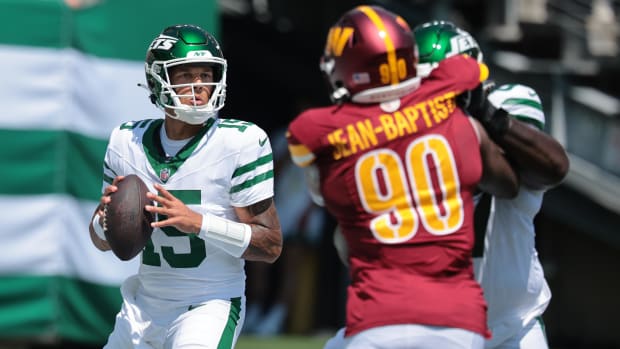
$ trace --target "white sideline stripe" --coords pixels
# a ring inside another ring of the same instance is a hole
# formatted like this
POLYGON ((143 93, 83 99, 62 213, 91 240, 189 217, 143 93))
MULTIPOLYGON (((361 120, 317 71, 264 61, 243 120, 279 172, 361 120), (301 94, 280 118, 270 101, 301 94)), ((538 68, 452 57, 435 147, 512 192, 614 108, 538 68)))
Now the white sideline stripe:
POLYGON ((162 113, 149 102, 147 90, 137 87, 137 83, 145 83, 144 62, 101 58, 85 54, 73 49, 57 49, 4 45, 0 45, 0 56, 3 62, 0 66, 0 74, 3 82, 0 86, 0 95, 3 102, 3 116, 0 120, 0 128, 17 129, 60 129, 73 131, 97 138, 107 139, 111 130, 124 121, 161 117, 162 113))
POLYGON ((123 262, 116 258, 111 251, 101 252, 91 244, 88 229, 89 220, 97 203, 92 201, 80 201, 65 195, 39 195, 35 196, 0 196, 0 220, 3 224, 0 248, 0 273, 14 275, 44 275, 48 276, 59 275, 78 278, 85 281, 112 286, 119 286, 125 278, 137 272, 140 261, 139 256, 128 262, 123 262))

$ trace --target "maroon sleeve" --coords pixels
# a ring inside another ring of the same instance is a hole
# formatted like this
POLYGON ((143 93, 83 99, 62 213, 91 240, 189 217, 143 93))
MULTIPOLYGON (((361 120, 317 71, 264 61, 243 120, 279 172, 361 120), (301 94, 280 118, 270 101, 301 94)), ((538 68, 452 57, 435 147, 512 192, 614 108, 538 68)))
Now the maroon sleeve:
POLYGON ((456 55, 443 60, 439 64, 429 75, 428 79, 442 84, 442 88, 450 90, 462 91, 471 90, 489 77, 488 68, 484 63, 480 63, 475 59, 469 56, 463 55, 456 55))
POLYGON ((321 109, 311 109, 301 113, 290 123, 287 132, 287 139, 289 146, 289 150, 294 163, 301 167, 305 167, 313 162, 317 154, 319 154, 324 146, 322 140, 325 133, 325 126, 321 122, 321 109))

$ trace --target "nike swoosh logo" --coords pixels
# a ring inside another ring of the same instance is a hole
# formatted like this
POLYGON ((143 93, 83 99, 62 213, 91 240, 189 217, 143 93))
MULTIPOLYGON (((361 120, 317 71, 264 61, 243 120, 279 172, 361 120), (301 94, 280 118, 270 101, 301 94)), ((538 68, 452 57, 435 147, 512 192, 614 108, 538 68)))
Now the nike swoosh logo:
POLYGON ((265 139, 259 139, 259 146, 262 146, 260 147, 264 146, 265 142, 266 144, 267 138, 263 138, 265 139))

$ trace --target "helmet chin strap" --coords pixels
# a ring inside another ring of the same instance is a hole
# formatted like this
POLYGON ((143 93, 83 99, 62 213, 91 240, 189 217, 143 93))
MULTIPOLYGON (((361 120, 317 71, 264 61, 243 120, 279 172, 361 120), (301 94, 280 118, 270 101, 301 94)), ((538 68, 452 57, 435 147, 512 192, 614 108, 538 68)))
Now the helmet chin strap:
POLYGON ((171 110, 169 113, 169 109, 165 109, 165 114, 171 118, 184 122, 191 125, 198 125, 203 124, 209 119, 218 117, 217 111, 198 111, 176 110, 171 110))

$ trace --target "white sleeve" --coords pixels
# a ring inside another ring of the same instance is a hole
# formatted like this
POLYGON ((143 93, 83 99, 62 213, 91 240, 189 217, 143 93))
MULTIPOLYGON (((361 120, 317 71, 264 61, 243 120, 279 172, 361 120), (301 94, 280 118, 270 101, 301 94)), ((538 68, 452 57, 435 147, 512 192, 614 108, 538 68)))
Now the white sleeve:
POLYGON ((236 168, 233 173, 230 192, 231 198, 231 205, 239 207, 245 207, 257 202, 274 196, 274 174, 273 155, 270 141, 266 133, 262 129, 254 125, 246 131, 239 140, 240 151, 236 168))

